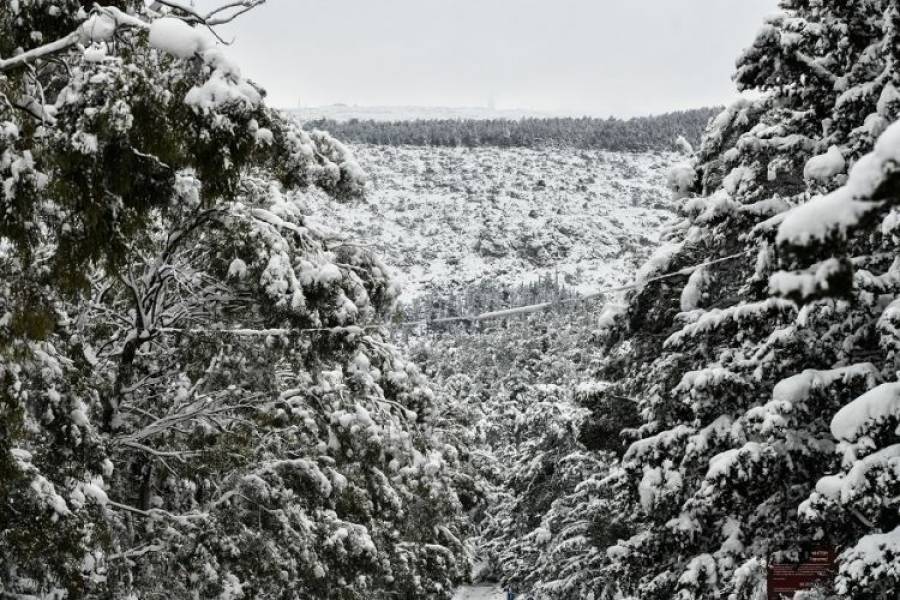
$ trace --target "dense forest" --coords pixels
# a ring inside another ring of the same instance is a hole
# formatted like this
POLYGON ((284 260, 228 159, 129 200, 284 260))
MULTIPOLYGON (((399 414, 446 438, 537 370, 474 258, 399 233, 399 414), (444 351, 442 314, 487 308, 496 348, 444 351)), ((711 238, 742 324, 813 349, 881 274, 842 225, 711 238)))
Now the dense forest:
POLYGON ((318 120, 305 122, 304 127, 313 130, 324 130, 345 141, 383 145, 476 146, 521 147, 569 146, 577 148, 632 152, 676 149, 676 139, 682 137, 692 145, 697 145, 707 124, 721 109, 715 108, 704 108, 693 110, 673 112, 658 116, 640 117, 626 120, 613 118, 603 119, 587 117, 577 118, 524 118, 520 120, 493 119, 388 121, 360 120, 353 119, 348 121, 318 120))

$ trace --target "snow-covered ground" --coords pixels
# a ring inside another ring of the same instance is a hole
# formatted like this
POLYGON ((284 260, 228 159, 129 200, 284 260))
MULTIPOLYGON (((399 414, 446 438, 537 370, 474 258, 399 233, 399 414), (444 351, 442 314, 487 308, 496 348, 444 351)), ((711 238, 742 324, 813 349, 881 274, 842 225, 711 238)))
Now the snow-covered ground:
POLYGON ((632 281, 640 258, 657 246, 661 225, 674 217, 664 179, 667 169, 678 159, 675 154, 653 153, 637 154, 567 149, 389 147, 360 145, 353 148, 359 162, 370 178, 366 202, 337 204, 322 195, 312 198, 309 207, 311 222, 352 234, 352 242, 371 245, 393 270, 407 300, 431 289, 458 290, 485 280, 504 285, 527 283, 543 276, 558 277, 560 281, 582 292, 632 281))
POLYGON ((502 589, 491 586, 469 586, 459 589, 452 600, 506 600, 506 594, 502 589))

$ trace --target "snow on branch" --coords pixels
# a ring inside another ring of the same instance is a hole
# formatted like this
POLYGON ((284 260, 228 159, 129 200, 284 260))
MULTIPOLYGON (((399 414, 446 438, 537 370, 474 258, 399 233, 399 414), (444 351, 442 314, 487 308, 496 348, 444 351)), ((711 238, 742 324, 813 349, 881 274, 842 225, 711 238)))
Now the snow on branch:
POLYGON ((176 522, 183 523, 188 522, 193 519, 206 519, 209 517, 208 513, 193 513, 178 515, 162 509, 156 508, 152 508, 145 510, 121 503, 110 500, 105 504, 110 507, 128 512, 152 519, 162 517, 170 519, 176 522))
MULTIPOLYGON (((113 6, 95 6, 91 15, 74 31, 65 36, 9 58, 0 58, 0 72, 10 71, 63 52, 79 44, 108 41, 122 28, 150 30, 152 23, 127 13, 113 6)), ((205 14, 198 13, 193 7, 177 0, 157 0, 153 8, 163 5, 186 14, 189 21, 201 24, 209 28, 229 23, 241 15, 265 3, 267 0, 235 0, 222 5, 205 14)))
POLYGON ((153 7, 164 6, 184 13, 194 20, 211 27, 229 23, 241 15, 265 3, 268 0, 235 0, 224 4, 204 14, 199 12, 192 6, 180 0, 157 0, 153 7))
POLYGON ((834 437, 841 440, 856 441, 863 435, 867 434, 874 424, 885 422, 893 418, 900 417, 900 383, 895 382, 884 384, 868 392, 842 408, 834 417, 831 423, 831 431, 834 437))
POLYGON ((839 592, 845 593, 855 585, 871 581, 886 580, 896 576, 897 570, 897 557, 900 553, 900 526, 891 531, 883 533, 872 533, 863 537, 852 547, 843 554, 837 588, 839 592))
POLYGON ((818 61, 800 51, 796 51, 794 54, 798 61, 809 68, 814 74, 824 80, 829 82, 833 85, 837 83, 838 77, 826 68, 818 61))
POLYGON ((130 28, 147 29, 150 24, 115 7, 107 6, 96 6, 92 13, 76 30, 61 38, 6 59, 0 58, 0 72, 4 72, 25 66, 36 61, 62 52, 78 44, 84 44, 111 39, 120 28, 130 28))
POLYGON ((8 59, 4 59, 0 58, 0 72, 5 72, 25 65, 41 58, 59 53, 73 46, 79 42, 81 35, 76 31, 63 38, 47 44, 38 47, 8 59))
POLYGON ((846 185, 827 195, 814 198, 787 213, 779 228, 777 239, 779 244, 805 246, 816 240, 823 241, 833 235, 846 236, 849 230, 857 226, 863 218, 884 205, 884 200, 877 197, 879 189, 886 181, 889 174, 896 171, 900 160, 900 122, 896 122, 886 130, 875 145, 873 152, 861 158, 852 168, 846 185))

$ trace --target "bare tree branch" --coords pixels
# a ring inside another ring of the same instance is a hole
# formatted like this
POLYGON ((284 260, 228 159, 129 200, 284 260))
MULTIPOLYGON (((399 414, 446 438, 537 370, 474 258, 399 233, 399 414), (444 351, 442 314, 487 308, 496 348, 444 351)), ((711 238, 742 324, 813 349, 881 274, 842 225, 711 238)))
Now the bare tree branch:
POLYGON ((126 440, 121 441, 121 445, 150 454, 157 457, 170 458, 175 458, 181 460, 187 457, 199 455, 203 453, 199 451, 165 451, 157 450, 145 445, 135 442, 126 440))
POLYGON ((182 515, 176 515, 166 510, 155 508, 144 510, 117 502, 108 499, 107 505, 115 508, 143 516, 149 518, 166 517, 174 520, 203 519, 208 518, 208 513, 194 513, 182 515))
POLYGON ((182 12, 198 22, 211 27, 225 24, 232 21, 239 16, 265 3, 267 0, 235 0, 226 3, 216 8, 205 14, 201 14, 192 6, 180 0, 157 0, 153 7, 161 6, 165 6, 182 12), (234 11, 230 14, 218 16, 228 11, 234 11))

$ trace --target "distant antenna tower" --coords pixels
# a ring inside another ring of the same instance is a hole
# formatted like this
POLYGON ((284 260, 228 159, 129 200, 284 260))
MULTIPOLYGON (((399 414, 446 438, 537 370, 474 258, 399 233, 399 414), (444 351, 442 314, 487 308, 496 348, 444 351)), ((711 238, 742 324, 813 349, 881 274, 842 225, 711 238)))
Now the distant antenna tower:
POLYGON ((296 108, 298 109, 302 109, 303 108, 302 97, 298 97, 297 102, 296 108))
POLYGON ((495 97, 491 96, 488 100, 487 108, 490 110, 496 110, 496 101, 495 97))

